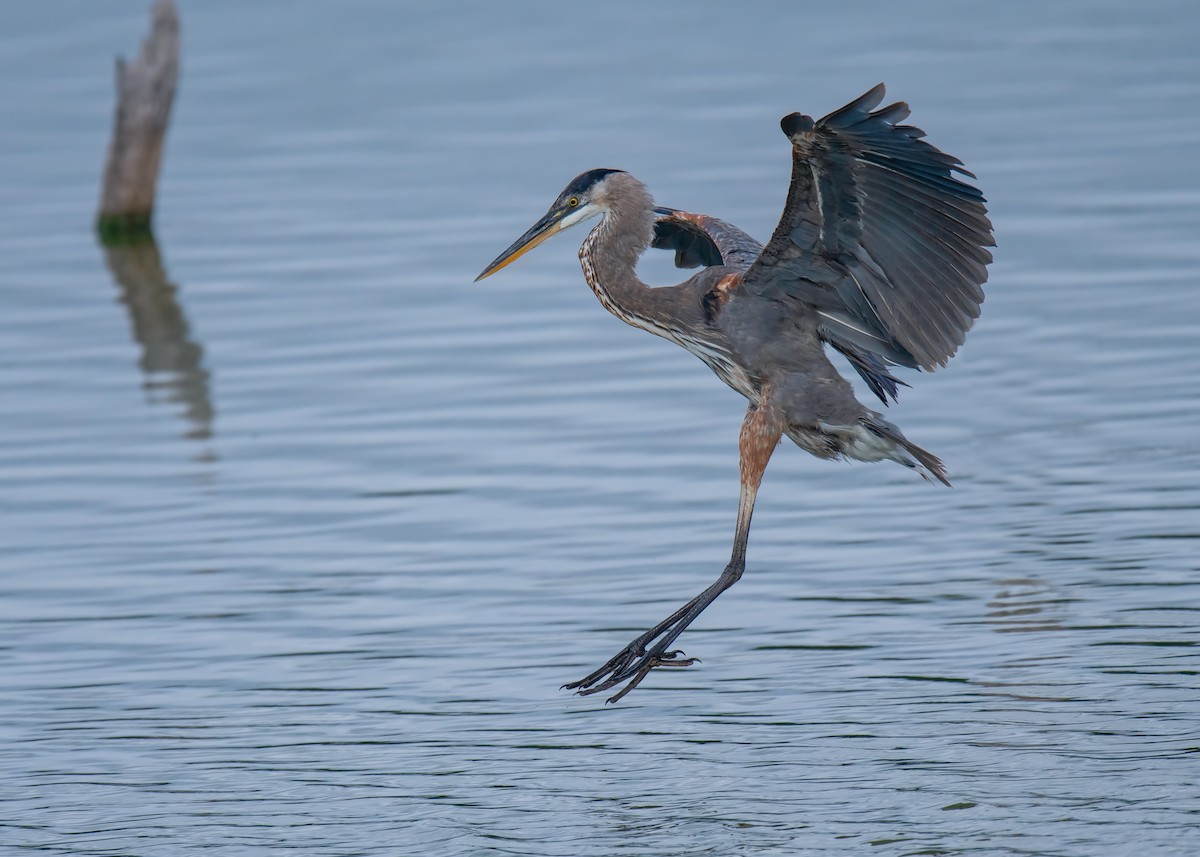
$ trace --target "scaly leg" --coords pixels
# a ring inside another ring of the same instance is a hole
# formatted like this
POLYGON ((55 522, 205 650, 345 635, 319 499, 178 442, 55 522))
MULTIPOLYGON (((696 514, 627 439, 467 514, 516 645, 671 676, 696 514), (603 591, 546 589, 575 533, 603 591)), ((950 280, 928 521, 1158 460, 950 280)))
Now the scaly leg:
POLYGON ((652 669, 659 667, 686 667, 696 662, 695 658, 679 658, 684 653, 668 649, 685 629, 723 592, 739 580, 744 571, 749 530, 757 492, 770 457, 781 436, 784 424, 782 414, 765 393, 759 405, 749 406, 742 425, 739 442, 741 487, 733 548, 730 562, 716 581, 657 625, 637 637, 604 665, 584 678, 562 686, 586 695, 608 690, 623 682, 629 682, 607 702, 616 702, 636 687, 652 669))

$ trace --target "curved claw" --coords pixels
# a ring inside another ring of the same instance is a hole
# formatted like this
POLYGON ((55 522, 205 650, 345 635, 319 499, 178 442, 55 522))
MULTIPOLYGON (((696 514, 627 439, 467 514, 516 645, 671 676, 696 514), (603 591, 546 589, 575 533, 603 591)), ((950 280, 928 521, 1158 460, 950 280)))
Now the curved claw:
POLYGON ((674 650, 664 653, 659 656, 659 662, 655 665, 663 667, 686 667, 698 663, 702 663, 701 659, 694 657, 688 658, 686 657, 682 660, 675 660, 675 657, 686 654, 681 650, 674 650))

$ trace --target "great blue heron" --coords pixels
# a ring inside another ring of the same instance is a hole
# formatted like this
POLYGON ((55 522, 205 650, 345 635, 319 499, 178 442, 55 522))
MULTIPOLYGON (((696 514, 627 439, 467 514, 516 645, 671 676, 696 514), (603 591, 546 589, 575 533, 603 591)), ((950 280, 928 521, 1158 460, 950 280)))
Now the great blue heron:
POLYGON ((493 274, 557 232, 599 215, 578 252, 585 279, 606 309, 625 322, 683 346, 750 402, 740 431, 740 496, 731 559, 715 583, 626 646, 593 674, 563 686, 588 695, 626 683, 610 703, 630 692, 656 667, 686 667, 696 661, 669 647, 703 610, 742 576, 752 512, 763 473, 783 434, 820 459, 892 460, 949 485, 940 459, 907 440, 895 425, 861 404, 823 351, 826 343, 842 353, 884 403, 898 393, 892 365, 933 371, 952 357, 980 312, 993 238, 982 194, 953 173, 973 177, 958 160, 923 141, 920 128, 900 124, 911 112, 903 101, 877 110, 885 95, 882 84, 819 121, 795 112, 781 119, 781 128, 792 144, 793 178, 779 224, 765 248, 728 223, 706 216, 656 207, 644 184, 619 169, 592 169, 571 181, 542 218, 483 270, 477 280, 493 274), (635 263, 650 246, 674 249, 679 267, 708 266, 678 286, 650 287, 637 278, 635 263))

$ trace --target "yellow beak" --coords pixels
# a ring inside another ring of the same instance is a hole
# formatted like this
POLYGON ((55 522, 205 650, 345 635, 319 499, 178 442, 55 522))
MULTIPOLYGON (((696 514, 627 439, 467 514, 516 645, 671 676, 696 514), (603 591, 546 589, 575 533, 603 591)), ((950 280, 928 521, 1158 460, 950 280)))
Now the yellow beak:
POLYGON ((476 279, 477 282, 502 269, 561 230, 562 210, 551 210, 486 267, 476 279))

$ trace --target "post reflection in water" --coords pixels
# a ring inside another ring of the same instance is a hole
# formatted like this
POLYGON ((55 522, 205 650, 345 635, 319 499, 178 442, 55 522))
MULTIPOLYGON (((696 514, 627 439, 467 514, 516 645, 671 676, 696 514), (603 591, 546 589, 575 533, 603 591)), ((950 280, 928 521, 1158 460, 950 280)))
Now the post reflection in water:
POLYGON ((104 245, 106 262, 120 291, 120 300, 128 308, 134 339, 142 348, 139 365, 144 375, 144 387, 151 402, 182 403, 189 427, 184 436, 202 441, 211 437, 214 412, 209 389, 209 371, 203 367, 203 347, 193 339, 185 313, 177 298, 177 287, 168 280, 157 244, 152 235, 137 240, 104 245))

